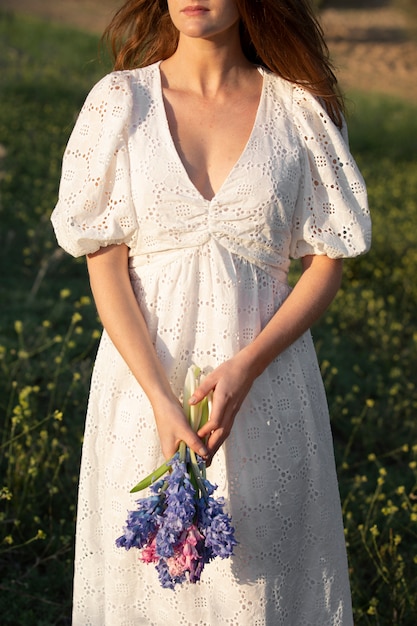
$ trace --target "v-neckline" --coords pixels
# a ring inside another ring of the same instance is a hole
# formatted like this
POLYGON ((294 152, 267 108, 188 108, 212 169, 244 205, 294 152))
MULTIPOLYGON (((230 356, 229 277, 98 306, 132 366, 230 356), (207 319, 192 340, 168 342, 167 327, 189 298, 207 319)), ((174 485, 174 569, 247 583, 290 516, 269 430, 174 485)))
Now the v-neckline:
POLYGON ((162 83, 162 77, 160 69, 160 65, 163 61, 159 61, 155 64, 158 75, 158 103, 161 108, 164 129, 169 139, 170 147, 189 185, 198 196, 205 202, 209 204, 213 203, 220 195, 240 163, 243 159, 253 138, 258 125, 259 119, 264 103, 266 87, 266 73, 261 66, 256 67, 262 77, 261 92, 254 120, 249 137, 238 158, 231 168, 220 186, 211 198, 207 198, 203 195, 192 181, 188 172, 178 151, 173 138, 169 124, 164 99, 162 83))

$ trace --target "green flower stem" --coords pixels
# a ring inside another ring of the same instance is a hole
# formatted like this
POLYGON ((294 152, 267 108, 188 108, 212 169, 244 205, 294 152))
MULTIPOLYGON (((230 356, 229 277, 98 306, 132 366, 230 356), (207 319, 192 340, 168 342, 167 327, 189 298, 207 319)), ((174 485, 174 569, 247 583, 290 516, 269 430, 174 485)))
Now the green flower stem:
POLYGON ((191 426, 196 433, 200 426, 202 411, 202 404, 201 402, 195 405, 191 405, 189 411, 189 421, 191 426))
POLYGON ((179 447, 179 458, 181 462, 185 462, 186 458, 186 451, 187 447, 185 443, 182 441, 181 440, 179 447))
MULTIPOLYGON (((200 403, 201 405, 201 415, 199 423, 197 430, 203 426, 208 422, 210 410, 211 409, 209 397, 206 396, 200 403)), ((211 391, 210 394, 211 396, 211 391)))
MULTIPOLYGON (((184 395, 183 406, 184 412, 191 426, 195 432, 208 421, 211 408, 211 394, 196 405, 189 405, 188 402, 194 392, 197 385, 197 381, 201 371, 197 366, 193 365, 188 370, 184 387, 184 395)), ((132 488, 130 493, 135 493, 147 488, 166 473, 170 470, 172 459, 163 464, 132 488)), ((192 474, 191 478, 195 477, 195 487, 200 490, 206 498, 207 493, 201 478, 206 476, 206 469, 204 464, 202 472, 198 465, 195 453, 189 449, 190 454, 192 474)), ((179 460, 185 464, 186 460, 187 445, 182 441, 179 446, 179 460)))
POLYGON ((199 467, 197 460, 196 455, 194 451, 190 449, 189 452, 190 452, 191 466, 192 472, 196 480, 198 487, 202 494, 204 498, 208 498, 208 494, 203 482, 202 478, 202 474, 199 467))

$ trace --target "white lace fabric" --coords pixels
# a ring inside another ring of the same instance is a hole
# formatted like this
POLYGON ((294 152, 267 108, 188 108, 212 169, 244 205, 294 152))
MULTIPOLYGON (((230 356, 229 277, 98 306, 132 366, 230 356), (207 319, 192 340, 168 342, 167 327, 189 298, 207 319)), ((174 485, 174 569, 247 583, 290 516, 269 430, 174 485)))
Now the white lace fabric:
MULTIPOLYGON (((182 165, 171 137, 163 104, 159 63, 142 69, 111 73, 95 86, 82 109, 65 154, 59 200, 52 217, 59 244, 76 257, 122 241, 130 247, 130 278, 155 347, 176 393, 180 395, 187 368, 193 362, 207 371, 232 356, 258 334, 290 292, 286 279, 290 258, 322 253, 334 258, 357 256, 370 246, 370 223, 364 183, 343 137, 319 104, 310 94, 263 70, 263 89, 255 123, 244 151, 215 196, 208 201, 195 189, 182 165)), ((188 626, 352 626, 352 617, 343 530, 326 399, 310 334, 305 334, 273 362, 255 382, 237 418, 230 437, 216 456, 207 475, 226 499, 239 543, 232 559, 214 561, 205 567, 200 584, 162 591, 153 566, 139 563, 137 551, 116 548, 114 543, 137 496, 129 493, 131 486, 163 462, 150 403, 104 331, 93 374, 83 450, 78 507, 73 626, 181 625, 188 626)))

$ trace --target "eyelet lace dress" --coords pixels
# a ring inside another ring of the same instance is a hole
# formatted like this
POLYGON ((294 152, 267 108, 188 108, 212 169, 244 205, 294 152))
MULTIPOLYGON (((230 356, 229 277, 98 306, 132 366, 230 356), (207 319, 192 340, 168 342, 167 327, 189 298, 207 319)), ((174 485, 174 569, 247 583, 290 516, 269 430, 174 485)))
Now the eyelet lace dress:
MULTIPOLYGON (((174 390, 179 397, 188 367, 193 363, 209 372, 254 339, 291 291, 286 280, 290 259, 315 254, 336 258, 357 256, 370 246, 370 223, 365 186, 342 135, 312 95, 264 70, 262 93, 253 129, 246 146, 223 185, 211 200, 205 199, 191 183, 173 143, 164 108, 159 63, 141 69, 110 73, 93 88, 83 107, 65 152, 59 200, 52 217, 59 245, 76 257, 108 245, 127 243, 131 281, 151 337, 174 390)), ((349 626, 353 625, 342 521, 327 403, 309 331, 275 359, 254 383, 237 417, 231 434, 208 469, 208 478, 218 485, 217 496, 225 496, 239 543, 232 558, 207 564, 200 583, 162 590, 154 567, 138 561, 138 551, 118 549, 114 544, 138 495, 128 493, 133 485, 163 462, 150 403, 104 330, 93 372, 82 455, 77 522, 73 626, 349 626)))

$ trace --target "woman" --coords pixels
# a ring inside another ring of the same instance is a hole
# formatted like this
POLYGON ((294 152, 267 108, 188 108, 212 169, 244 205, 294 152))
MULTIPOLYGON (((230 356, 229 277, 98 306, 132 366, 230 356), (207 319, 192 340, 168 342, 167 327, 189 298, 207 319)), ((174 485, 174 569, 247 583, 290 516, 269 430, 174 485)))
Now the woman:
POLYGON ((344 139, 342 108, 319 27, 304 0, 167 0, 130 0, 120 9, 107 31, 116 57, 116 70, 98 83, 87 98, 65 153, 59 201, 52 218, 60 245, 75 256, 86 254, 93 294, 105 330, 94 368, 83 449, 78 511, 73 626, 138 624, 334 626, 352 624, 346 556, 328 413, 320 373, 308 329, 334 298, 342 277, 342 258, 364 253, 370 245, 370 225, 364 184, 344 139), (199 583, 172 591, 159 588, 155 569, 139 562, 136 554, 116 548, 114 542, 136 497, 128 493, 133 484, 175 453, 181 440, 207 459, 209 478, 226 498, 239 542, 233 558, 208 564, 199 583), (187 424, 179 399, 186 371, 194 362, 208 373, 191 402, 214 392, 211 420, 195 434, 187 424), (303 272, 293 291, 286 282, 290 258, 301 258, 303 272))

